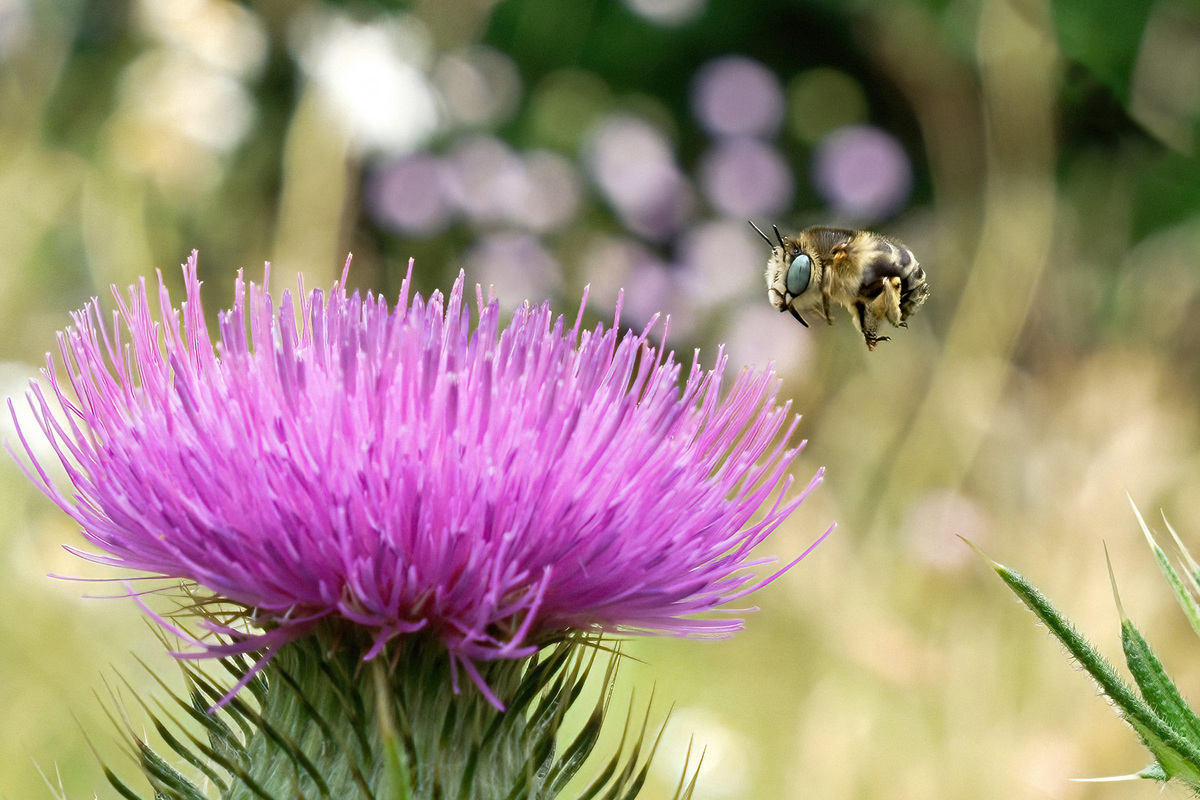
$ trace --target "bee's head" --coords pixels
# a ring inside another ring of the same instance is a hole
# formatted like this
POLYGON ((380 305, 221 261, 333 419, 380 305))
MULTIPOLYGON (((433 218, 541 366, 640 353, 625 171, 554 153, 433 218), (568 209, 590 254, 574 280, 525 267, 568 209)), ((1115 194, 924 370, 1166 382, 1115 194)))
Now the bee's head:
POLYGON ((778 246, 756 225, 751 221, 751 225, 754 229, 772 249, 771 260, 777 262, 786 290, 785 302, 802 295, 811 287, 813 279, 814 265, 812 256, 804 251, 798 240, 782 236, 777 226, 772 227, 778 241, 778 246))

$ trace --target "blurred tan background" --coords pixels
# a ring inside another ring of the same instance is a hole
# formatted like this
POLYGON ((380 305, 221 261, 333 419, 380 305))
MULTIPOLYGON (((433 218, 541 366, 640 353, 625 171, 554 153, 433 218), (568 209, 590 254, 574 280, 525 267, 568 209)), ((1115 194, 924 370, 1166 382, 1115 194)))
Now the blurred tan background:
MULTIPOLYGON (((787 559, 836 520, 839 529, 810 558, 758 596, 745 633, 726 642, 644 641, 629 646, 614 726, 632 689, 639 709, 654 686, 652 719, 675 707, 646 797, 666 796, 677 779, 690 733, 707 751, 696 798, 1006 798, 1157 798, 1154 783, 1071 783, 1070 779, 1137 772, 1149 759, 1065 656, 958 536, 1027 574, 1118 662, 1118 623, 1103 559, 1108 544, 1125 605, 1188 693, 1200 691, 1195 640, 1160 580, 1128 506, 1127 491, 1150 519, 1162 508, 1188 543, 1200 543, 1200 430, 1200 167, 1192 157, 1200 99, 1200 10, 1186 1, 776 0, 741 4, 707 0, 481 0, 341 3, 201 0, 0 1, 0 379, 18 399, 74 308, 160 269, 178 287, 178 264, 198 247, 209 313, 229 304, 234 270, 256 277, 269 259, 277 291, 302 271, 309 287, 329 284, 353 251, 352 285, 394 295, 412 256, 419 289, 446 288, 460 268, 508 304, 548 298, 569 313, 589 283, 593 318, 610 318, 618 287, 627 290, 622 323, 640 328, 659 309, 671 314, 671 346, 684 353, 725 343, 735 364, 775 364, 803 419, 799 482, 824 464, 828 478, 769 547, 787 559), (806 330, 768 306, 761 277, 768 250, 745 220, 792 230, 820 222, 878 229, 908 242, 926 269, 933 295, 909 327, 869 354, 847 317, 806 330)), ((46 575, 111 577, 61 550, 78 534, 10 463, 0 468, 0 717, 0 797, 50 797, 38 770, 73 797, 112 796, 90 747, 131 776, 101 702, 116 692, 138 714, 125 680, 148 688, 140 657, 169 677, 172 665, 130 601, 87 599, 121 592, 119 585, 56 580, 46 575)))

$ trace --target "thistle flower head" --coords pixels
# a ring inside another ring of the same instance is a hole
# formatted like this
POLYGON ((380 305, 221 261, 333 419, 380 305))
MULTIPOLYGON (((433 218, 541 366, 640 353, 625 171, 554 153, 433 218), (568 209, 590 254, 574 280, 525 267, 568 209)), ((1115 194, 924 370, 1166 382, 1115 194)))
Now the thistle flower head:
MULTIPOLYGON (((794 453, 785 446, 796 417, 775 402, 778 380, 770 373, 743 372, 722 396, 723 355, 709 372, 693 362, 680 384, 680 364, 640 335, 598 325, 589 331, 553 315, 548 305, 520 308, 505 327, 497 304, 478 293, 478 322, 472 327, 460 275, 449 295, 410 296, 407 278, 394 308, 378 295, 346 295, 345 277, 329 291, 285 293, 277 305, 266 290, 237 278, 233 307, 221 313, 215 346, 204 319, 194 252, 184 268, 186 299, 177 310, 159 276, 157 321, 145 281, 117 296, 111 327, 93 300, 60 336, 62 383, 48 360, 49 393, 34 386, 29 398, 43 432, 64 466, 73 489, 56 486, 36 459, 28 430, 21 433, 34 481, 82 528, 93 561, 188 581, 251 611, 258 630, 238 634, 236 649, 270 651, 311 631, 319 620, 343 621, 368 633, 373 657, 391 640, 421 630, 439 637, 456 663, 479 681, 474 662, 526 656, 567 630, 727 636, 742 621, 702 615, 763 585, 751 552, 803 498, 784 499, 794 453)), ((210 641, 206 654, 230 652, 210 641)))

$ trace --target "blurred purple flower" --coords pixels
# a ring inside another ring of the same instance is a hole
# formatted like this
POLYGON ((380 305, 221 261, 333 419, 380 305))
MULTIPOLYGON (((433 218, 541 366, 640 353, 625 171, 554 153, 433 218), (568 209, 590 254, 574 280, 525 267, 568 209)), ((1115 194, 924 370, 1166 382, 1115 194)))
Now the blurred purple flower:
POLYGON ((701 181, 705 195, 711 204, 724 215, 737 218, 781 215, 790 207, 794 190, 790 166, 781 153, 773 146, 750 138, 733 138, 725 140, 706 153, 700 167, 701 181))
POLYGON ((663 132, 648 122, 632 115, 616 114, 604 120, 593 130, 584 152, 584 162, 600 190, 627 226, 641 235, 660 240, 667 238, 681 227, 693 213, 694 197, 689 181, 676 163, 674 149, 663 132))
POLYGON ((681 387, 681 365, 641 335, 581 326, 582 307, 571 328, 546 305, 521 307, 503 328, 497 302, 477 292, 479 321, 472 329, 461 273, 450 294, 409 298, 409 278, 391 310, 381 296, 346 295, 345 277, 328 292, 284 293, 278 306, 264 290, 237 278, 233 308, 218 315, 219 342, 210 343, 193 254, 184 268, 187 300, 176 310, 160 277, 155 321, 145 281, 130 289, 108 329, 97 302, 90 303, 58 337, 68 386, 47 369, 54 396, 33 385, 29 400, 74 489, 53 486, 24 430, 31 479, 75 521, 98 553, 75 552, 93 561, 193 582, 252 611, 259 633, 236 632, 209 618, 205 625, 236 637, 232 646, 209 643, 195 656, 262 650, 261 667, 281 645, 310 633, 319 620, 340 619, 369 632, 372 658, 391 640, 419 630, 432 631, 485 693, 475 662, 526 656, 567 630, 724 636, 741 628, 741 619, 696 617, 769 583, 750 569, 765 562, 750 551, 778 526, 820 479, 820 472, 799 497, 785 499, 796 449, 785 449, 797 418, 775 402, 778 378, 744 369, 722 398, 723 354, 710 372, 693 363, 681 387))
POLYGON ((693 79, 692 94, 693 111, 703 127, 716 136, 774 136, 779 130, 784 114, 785 100, 778 78, 760 62, 743 56, 732 55, 716 58, 703 65, 693 79))
POLYGON ((422 153, 403 157, 386 164, 374 172, 368 180, 365 192, 368 210, 381 227, 394 232, 402 232, 420 236, 432 236, 444 230, 452 221, 456 211, 452 195, 452 180, 445 165, 438 158, 422 153))
POLYGON ((912 167, 903 146, 887 131, 868 125, 849 125, 830 133, 821 143, 814 155, 813 180, 817 191, 836 213, 866 221, 872 221, 891 215, 903 208, 912 190, 912 167))

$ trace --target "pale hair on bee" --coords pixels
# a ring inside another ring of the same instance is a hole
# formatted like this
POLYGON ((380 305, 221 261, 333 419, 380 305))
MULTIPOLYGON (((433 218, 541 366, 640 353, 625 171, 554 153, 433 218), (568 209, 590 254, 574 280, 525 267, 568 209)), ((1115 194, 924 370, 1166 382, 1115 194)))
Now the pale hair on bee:
POLYGON ((773 226, 778 245, 751 221, 752 226, 771 248, 765 274, 770 303, 782 312, 786 311, 808 328, 802 313, 816 312, 832 325, 831 307, 836 304, 846 307, 870 350, 890 337, 879 335, 879 324, 885 320, 895 327, 907 327, 907 320, 930 294, 925 274, 910 249, 896 240, 871 232, 820 226, 809 227, 793 237, 781 235, 778 226, 773 226))

